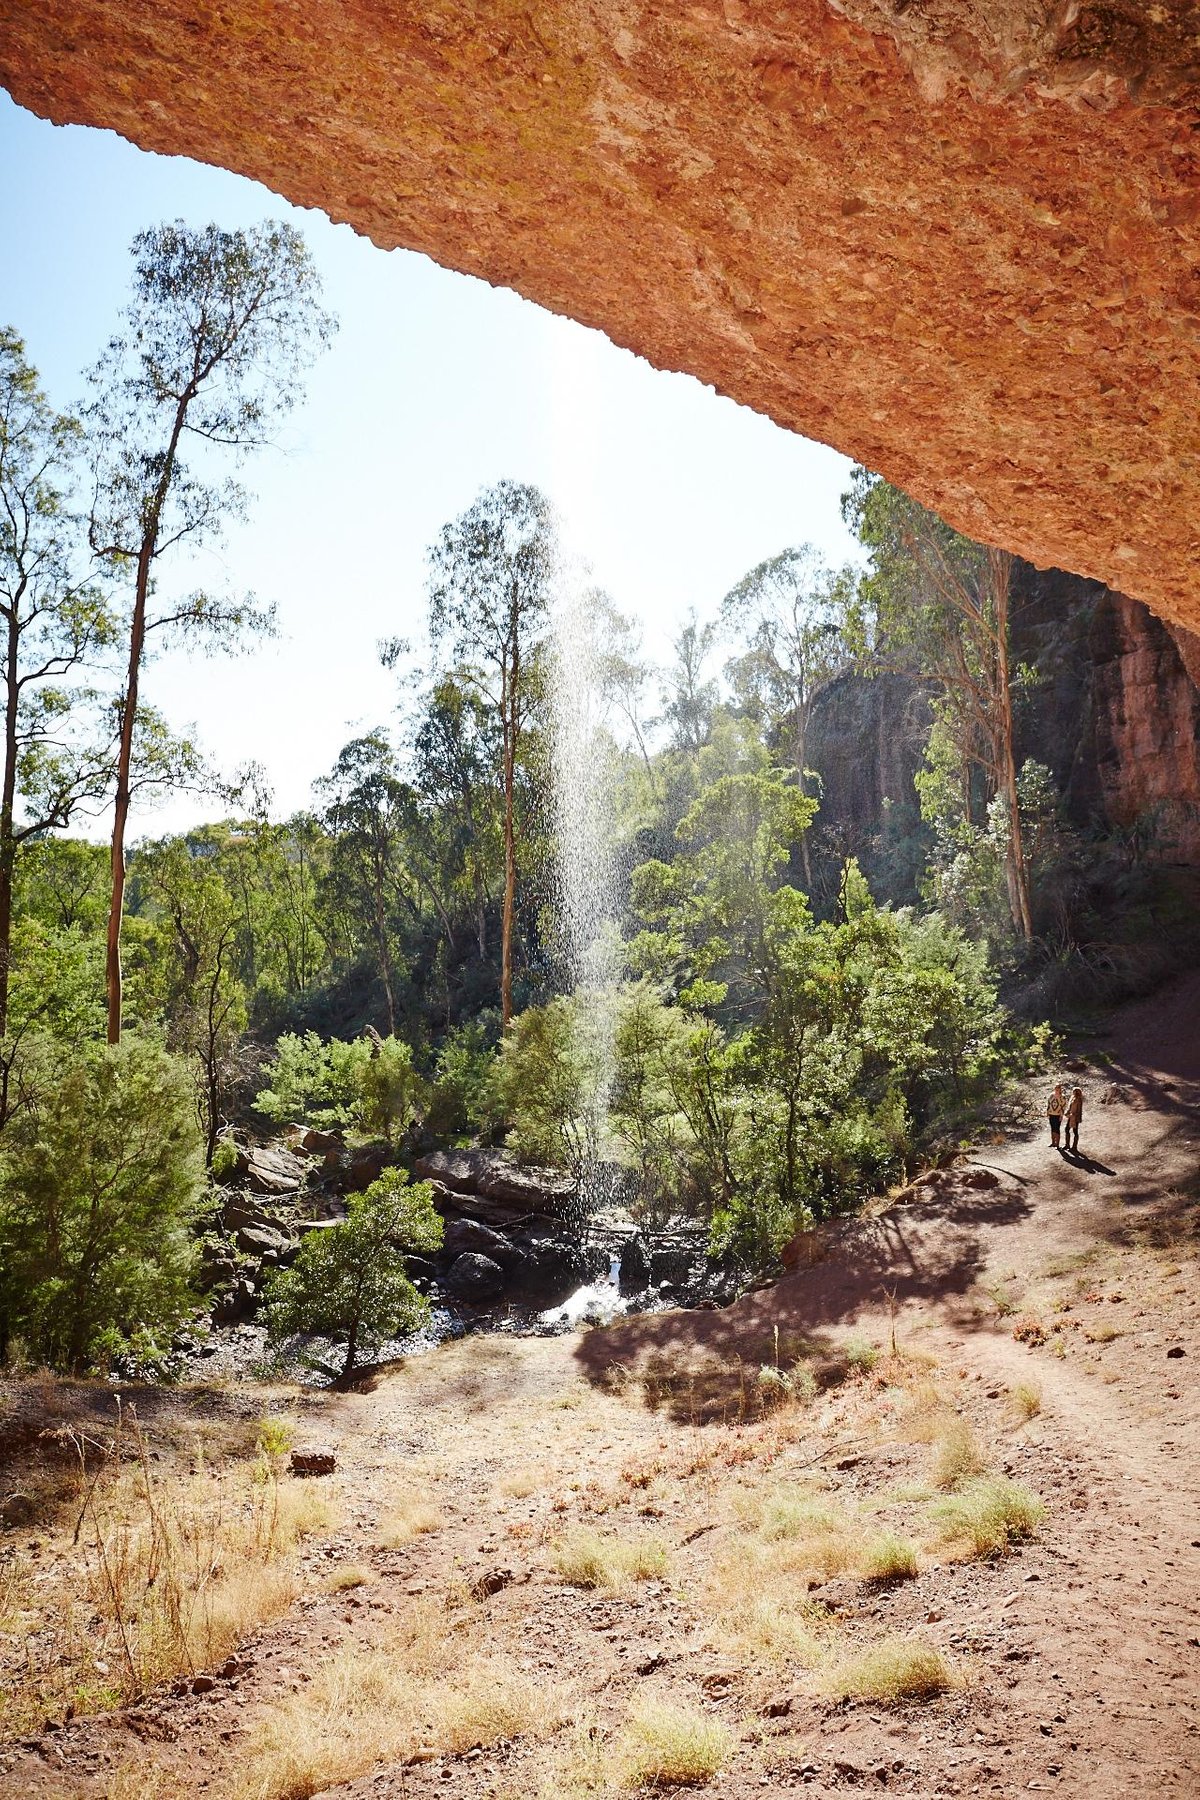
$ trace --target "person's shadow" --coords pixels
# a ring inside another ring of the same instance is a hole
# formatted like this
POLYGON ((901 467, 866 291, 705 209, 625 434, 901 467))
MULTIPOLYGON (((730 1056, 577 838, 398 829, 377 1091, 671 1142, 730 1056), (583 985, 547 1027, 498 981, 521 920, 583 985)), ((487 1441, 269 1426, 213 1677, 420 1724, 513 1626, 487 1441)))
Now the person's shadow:
POLYGON ((1073 1166, 1089 1174, 1097 1173, 1114 1176, 1117 1172, 1112 1168, 1094 1159, 1079 1151, 1060 1145, 1059 1149, 1061 1157, 1073 1166))

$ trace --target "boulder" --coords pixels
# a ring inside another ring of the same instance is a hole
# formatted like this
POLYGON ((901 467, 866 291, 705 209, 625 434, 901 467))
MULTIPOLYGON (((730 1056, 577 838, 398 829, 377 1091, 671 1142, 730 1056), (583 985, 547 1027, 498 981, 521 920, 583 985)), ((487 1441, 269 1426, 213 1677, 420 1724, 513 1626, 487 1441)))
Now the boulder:
POLYGON ((485 1224, 472 1218, 457 1218, 449 1220, 445 1227, 443 1247, 444 1253, 452 1258, 471 1252, 487 1256, 505 1268, 510 1268, 521 1261, 522 1253, 504 1235, 485 1224))
POLYGON ((302 1184, 306 1173, 305 1166, 299 1159, 286 1150, 258 1146, 242 1147, 238 1146, 237 1173, 245 1179, 252 1190, 259 1193, 281 1195, 297 1192, 302 1184))
POLYGON ((496 1297, 503 1291, 506 1276, 500 1265, 488 1256, 473 1251, 457 1256, 446 1278, 446 1287, 456 1298, 473 1303, 483 1302, 496 1297))
POLYGON ((382 1175, 385 1165, 385 1156, 382 1150, 368 1148, 354 1151, 348 1158, 340 1158, 339 1166, 342 1183, 350 1192, 362 1192, 382 1175))
POLYGON ((681 1286, 686 1284, 691 1276, 694 1252, 688 1247, 655 1248, 650 1255, 650 1280, 653 1285, 681 1286))
POLYGON ((644 1239, 640 1233, 636 1233, 623 1244, 620 1254, 619 1288, 622 1294, 628 1295, 642 1292, 650 1283, 652 1259, 644 1239))
POLYGON ((544 1238, 531 1240, 520 1270, 521 1286, 550 1304, 558 1304, 597 1273, 580 1247, 572 1242, 555 1238, 544 1238))
POLYGON ((19 1491, 13 1491, 0 1502, 0 1528, 7 1530, 19 1529, 31 1523, 35 1515, 35 1506, 32 1498, 29 1494, 19 1491))
POLYGON ((248 1254, 262 1258, 271 1252, 277 1255, 291 1248, 292 1239, 286 1232, 264 1225, 246 1225, 236 1232, 236 1242, 239 1248, 248 1254))
POLYGON ((289 1460, 289 1469, 293 1475, 303 1477, 325 1476, 333 1473, 336 1467, 336 1455, 332 1448, 312 1446, 292 1449, 289 1460))
POLYGON ((485 1148, 443 1151, 419 1158, 415 1166, 418 1178, 431 1179, 456 1196, 481 1197, 533 1214, 560 1216, 568 1215, 578 1202, 578 1185, 570 1176, 560 1171, 521 1165, 505 1151, 485 1148))

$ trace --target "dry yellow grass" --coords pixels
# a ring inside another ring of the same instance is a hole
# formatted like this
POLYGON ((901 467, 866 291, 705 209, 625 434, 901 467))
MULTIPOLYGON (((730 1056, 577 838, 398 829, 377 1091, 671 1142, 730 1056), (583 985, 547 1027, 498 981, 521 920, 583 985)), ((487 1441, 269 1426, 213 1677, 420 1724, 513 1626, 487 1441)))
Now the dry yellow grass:
POLYGON ((982 1477, 968 1482, 955 1494, 940 1503, 936 1509, 945 1543, 962 1545, 971 1557, 981 1558, 1001 1554, 1014 1544, 1034 1536, 1046 1513, 1044 1504, 1027 1489, 1002 1477, 982 1477))
POLYGON ((563 1708, 557 1692, 531 1680, 503 1659, 472 1656, 460 1625, 443 1608, 430 1604, 409 1614, 387 1644, 377 1649, 334 1652, 299 1693, 275 1708, 260 1725, 245 1754, 237 1800, 307 1800, 324 1789, 357 1779, 382 1762, 399 1760, 420 1750, 457 1755, 508 1738, 551 1731, 562 1722, 563 1708))
POLYGON ((1034 1381, 1019 1381, 1009 1391, 1010 1404, 1015 1417, 1020 1421, 1027 1422, 1042 1412, 1043 1396, 1041 1385, 1034 1381))
POLYGON ((444 1515, 432 1498, 424 1494, 408 1495, 390 1507, 379 1522, 379 1542, 385 1548, 400 1548, 420 1536, 438 1531, 445 1523, 444 1515))
POLYGON ((711 1780, 727 1761, 735 1745, 731 1731, 721 1722, 692 1704, 649 1698, 637 1707, 616 1746, 615 1759, 620 1786, 628 1788, 695 1786, 711 1780))
POLYGON ((10 1653, 0 1689, 0 1729, 12 1733, 68 1708, 84 1713, 135 1700, 161 1681, 219 1664, 249 1633, 287 1609, 297 1592, 294 1551, 301 1539, 327 1526, 331 1509, 322 1491, 310 1484, 280 1482, 270 1457, 192 1473, 153 1459, 135 1420, 123 1419, 110 1452, 98 1461, 88 1446, 81 1457, 78 1542, 52 1543, 40 1566, 42 1579, 16 1594, 0 1592, 0 1607, 23 1651, 18 1672, 10 1653))
POLYGON ((619 1592, 635 1581, 662 1578, 669 1571, 666 1547, 660 1539, 649 1534, 623 1537, 582 1527, 566 1535, 552 1550, 554 1567, 562 1580, 573 1586, 619 1592))
POLYGON ((501 1494, 513 1498, 527 1498, 547 1485, 550 1478, 547 1471, 541 1466, 529 1465, 511 1471, 500 1477, 496 1484, 497 1491, 501 1494))
POLYGON ((326 1576, 323 1585, 327 1592, 337 1592, 350 1591, 369 1584, 373 1579, 372 1571, 363 1565, 349 1564, 333 1570, 326 1576))
POLYGON ((956 1679, 946 1660, 936 1648, 920 1639, 891 1637, 877 1643, 835 1665, 826 1678, 826 1690, 838 1698, 887 1705, 913 1699, 930 1699, 956 1686, 956 1679))
POLYGON ((867 1540, 862 1549, 859 1565, 864 1575, 877 1582, 895 1582, 915 1577, 919 1570, 917 1552, 909 1541, 893 1531, 884 1531, 867 1540))
POLYGON ((957 1416, 950 1416, 935 1440, 935 1451, 931 1471, 931 1481, 941 1490, 952 1490, 968 1479, 983 1474, 987 1467, 987 1459, 967 1421, 957 1416))

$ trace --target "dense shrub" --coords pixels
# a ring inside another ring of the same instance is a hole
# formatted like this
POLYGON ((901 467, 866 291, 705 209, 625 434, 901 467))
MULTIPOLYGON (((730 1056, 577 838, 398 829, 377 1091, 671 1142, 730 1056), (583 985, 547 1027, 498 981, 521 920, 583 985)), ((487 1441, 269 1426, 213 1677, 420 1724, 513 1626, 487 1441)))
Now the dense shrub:
POLYGON ((144 1351, 148 1338, 170 1333, 189 1309, 194 1250, 189 1229, 203 1194, 202 1151, 189 1070, 152 1038, 128 1033, 118 1047, 86 1045, 62 1061, 59 1047, 43 1042, 43 1080, 29 1083, 27 1103, 6 1129, 0 1152, 0 1321, 5 1339, 18 1334, 31 1354, 51 1365, 75 1370, 109 1356, 137 1337, 144 1351))

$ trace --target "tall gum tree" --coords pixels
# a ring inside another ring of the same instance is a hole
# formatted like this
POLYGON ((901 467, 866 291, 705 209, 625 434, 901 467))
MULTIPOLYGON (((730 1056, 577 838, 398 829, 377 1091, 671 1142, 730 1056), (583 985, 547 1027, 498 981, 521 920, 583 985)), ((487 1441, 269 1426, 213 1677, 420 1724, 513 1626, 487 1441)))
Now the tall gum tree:
POLYGON ((515 915, 519 826, 516 803, 519 754, 538 692, 534 659, 548 622, 558 563, 557 531, 550 503, 535 487, 504 480, 481 492, 469 510, 444 527, 429 553, 430 630, 435 646, 448 650, 459 677, 495 711, 500 723, 500 780, 504 869, 501 927, 501 1016, 506 1029, 512 1016, 513 928, 515 915))
POLYGON ((178 221, 144 232, 133 241, 134 285, 123 329, 110 343, 92 376, 93 399, 85 416, 93 452, 92 548, 103 564, 128 581, 127 667, 120 701, 111 847, 111 895, 106 947, 108 1040, 119 1042, 122 1022, 121 932, 125 883, 125 855, 141 672, 150 640, 167 634, 227 645, 269 621, 253 604, 196 592, 155 605, 156 577, 161 561, 183 547, 196 549, 245 508, 245 494, 235 482, 212 473, 224 456, 237 461, 266 443, 273 428, 299 397, 299 378, 335 327, 320 305, 320 281, 299 232, 272 221, 249 230, 193 229, 178 221), (200 451, 198 467, 188 460, 190 451, 200 451))
POLYGON ((0 327, 0 704, 3 710, 2 768, 0 772, 0 1041, 8 1033, 14 872, 21 847, 67 825, 80 805, 101 800, 113 765, 111 734, 97 692, 83 680, 114 639, 114 620, 103 595, 86 577, 86 542, 67 501, 81 434, 76 421, 51 409, 16 332, 0 327))
POLYGON ((878 662, 894 655, 940 688, 944 702, 943 720, 951 725, 964 771, 964 817, 970 822, 970 765, 981 768, 989 794, 1004 797, 1006 821, 1005 879, 1013 930, 1027 941, 1034 937, 1029 878, 1018 794, 1014 720, 1014 672, 1011 661, 1012 557, 1007 551, 968 540, 903 493, 859 468, 843 501, 844 514, 870 553, 873 567, 860 586, 868 609, 874 614, 878 662))

